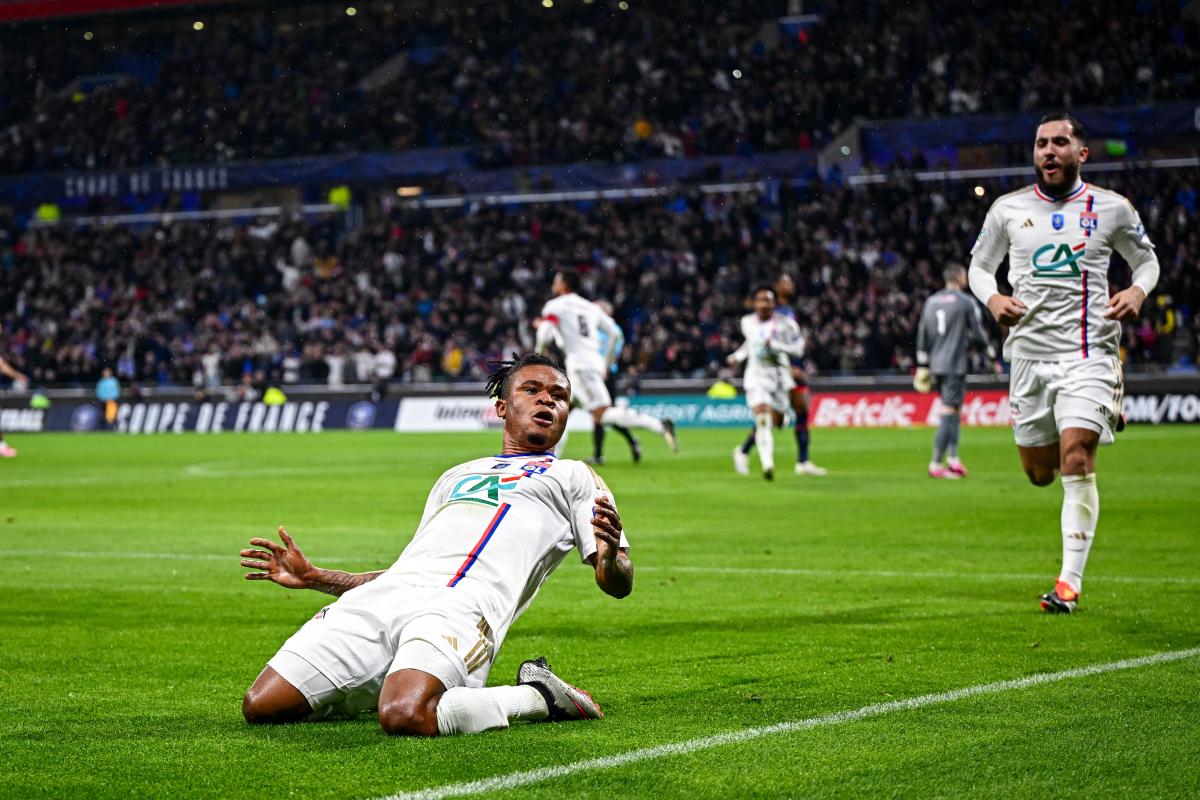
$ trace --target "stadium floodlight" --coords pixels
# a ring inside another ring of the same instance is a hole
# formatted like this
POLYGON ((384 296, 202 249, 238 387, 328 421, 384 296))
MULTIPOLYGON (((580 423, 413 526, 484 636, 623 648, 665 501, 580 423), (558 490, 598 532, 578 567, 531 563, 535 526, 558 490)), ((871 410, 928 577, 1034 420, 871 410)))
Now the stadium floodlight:
POLYGON ((203 21, 197 20, 192 24, 193 30, 198 32, 204 30, 205 25, 203 21))
POLYGON ((354 16, 357 14, 357 10, 355 6, 350 6, 345 9, 345 14, 348 16, 354 16))

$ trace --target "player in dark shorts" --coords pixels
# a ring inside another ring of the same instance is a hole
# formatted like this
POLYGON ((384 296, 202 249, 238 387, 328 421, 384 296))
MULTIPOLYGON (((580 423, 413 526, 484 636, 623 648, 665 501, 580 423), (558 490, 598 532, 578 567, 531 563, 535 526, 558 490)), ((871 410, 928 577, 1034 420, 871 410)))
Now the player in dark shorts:
POLYGON ((955 480, 968 474, 958 455, 961 409, 964 401, 968 346, 973 340, 985 348, 989 358, 994 364, 996 352, 983 327, 979 303, 965 291, 967 284, 967 270, 959 264, 951 264, 944 270, 945 288, 929 297, 924 304, 918 330, 916 361, 918 365, 914 378, 914 388, 925 394, 936 387, 940 395, 941 415, 928 470, 929 477, 955 480))

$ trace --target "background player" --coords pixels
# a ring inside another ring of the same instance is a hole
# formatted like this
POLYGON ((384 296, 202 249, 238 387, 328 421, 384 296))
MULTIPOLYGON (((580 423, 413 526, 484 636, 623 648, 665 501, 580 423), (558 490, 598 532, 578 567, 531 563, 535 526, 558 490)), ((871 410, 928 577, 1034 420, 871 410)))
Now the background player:
POLYGON ((1044 116, 1036 131, 1033 152, 1036 183, 995 200, 973 248, 969 276, 970 288, 1002 325, 1012 326, 1003 351, 1011 363, 1010 394, 1014 433, 1024 470, 1033 484, 1045 487, 1062 471, 1062 568, 1054 589, 1040 597, 1045 611, 1067 613, 1074 611, 1082 586, 1083 571, 1097 527, 1099 503, 1095 472, 1096 445, 1111 443, 1121 412, 1123 381, 1119 355, 1120 321, 1136 318, 1145 299, 1158 280, 1159 264, 1138 214, 1124 196, 1084 183, 1078 175, 1087 158, 1086 133, 1078 121, 1066 113, 1044 116), (1112 250, 1118 251, 1132 269, 1132 286, 1109 296, 1107 277, 1112 250), (999 294, 995 273, 1007 255, 1013 296, 999 294))
MULTIPOLYGON (((600 344, 602 352, 608 352, 610 347, 613 355, 609 369, 606 375, 606 385, 611 399, 618 394, 617 381, 619 358, 624 348, 625 340, 623 330, 614 321, 613 324, 616 329, 616 342, 611 344, 607 339, 607 329, 600 329, 600 344)), ((622 425, 614 424, 610 426, 625 439, 630 448, 631 456, 634 463, 639 463, 642 456, 640 442, 630 429, 622 425)), ((607 426, 596 426, 593 432, 595 453, 591 463, 601 466, 604 462, 603 451, 604 439, 607 426)), ((613 319, 613 306, 607 301, 599 298, 595 303, 609 319, 613 319)))
MULTIPOLYGON (((752 438, 733 451, 735 469, 741 474, 748 474, 748 451, 756 442, 764 476, 768 481, 774 478, 774 446, 772 429, 783 424, 784 416, 791 407, 789 395, 794 386, 789 357, 801 357, 805 343, 795 320, 776 311, 776 295, 770 286, 762 286, 752 293, 754 311, 742 317, 740 324, 744 342, 727 360, 730 365, 745 363, 744 385, 747 403, 754 415, 755 427, 752 438)), ((801 465, 797 463, 796 472, 802 474, 801 465)))
POLYGON ((978 302, 963 290, 967 288, 967 271, 961 264, 951 264, 944 271, 945 288, 929 297, 925 302, 918 327, 916 360, 918 365, 912 384, 917 391, 927 393, 937 386, 941 403, 941 414, 928 473, 932 478, 955 479, 965 477, 967 473, 958 456, 961 408, 964 399, 967 368, 967 347, 972 340, 985 347, 989 361, 995 364, 995 348, 989 341, 983 327, 978 302))
POLYGON ((567 373, 576 403, 591 413, 594 427, 594 460, 602 461, 603 425, 608 424, 644 428, 662 436, 673 452, 679 449, 673 420, 661 420, 626 407, 614 407, 606 382, 607 375, 619 352, 618 345, 624 340, 617 324, 595 304, 579 295, 580 277, 577 271, 565 268, 556 274, 552 284, 553 298, 544 305, 537 331, 535 351, 543 353, 553 341, 564 353, 567 373), (601 346, 601 335, 605 336, 606 346, 601 346))
POLYGON ((515 686, 484 687, 490 667, 510 625, 528 607, 543 582, 573 548, 594 569, 596 583, 607 594, 621 599, 632 591, 633 572, 619 514, 603 481, 582 462, 556 459, 550 452, 565 428, 572 390, 562 369, 544 356, 528 355, 504 364, 488 378, 488 391, 504 424, 502 454, 464 463, 445 472, 431 490, 418 531, 392 567, 384 571, 354 574, 313 567, 281 526, 283 545, 258 537, 240 554, 249 580, 270 580, 288 588, 308 588, 339 596, 283 645, 245 695, 242 713, 251 723, 283 723, 378 708, 380 725, 389 734, 427 735, 469 733, 508 727, 511 721, 596 718, 603 715, 589 695, 554 676, 544 658, 522 663, 515 686))
MULTIPOLYGON (((0 372, 13 381, 15 388, 24 389, 28 383, 28 378, 14 367, 6 360, 0 356, 0 372)), ((5 440, 3 430, 0 430, 0 457, 9 458, 13 458, 17 456, 17 450, 9 445, 5 440)))
MULTIPOLYGON (((809 458, 810 432, 808 421, 808 410, 810 394, 802 355, 788 358, 794 384, 788 395, 794 417, 794 431, 797 444, 797 461, 794 472, 799 475, 825 476, 828 470, 814 464, 809 458)), ((795 283, 789 275, 783 274, 775 284, 776 300, 776 312, 796 321, 795 309, 789 303, 795 292, 795 283)), ((749 474, 749 454, 755 445, 756 431, 752 428, 742 445, 733 452, 735 470, 740 474, 749 474)))

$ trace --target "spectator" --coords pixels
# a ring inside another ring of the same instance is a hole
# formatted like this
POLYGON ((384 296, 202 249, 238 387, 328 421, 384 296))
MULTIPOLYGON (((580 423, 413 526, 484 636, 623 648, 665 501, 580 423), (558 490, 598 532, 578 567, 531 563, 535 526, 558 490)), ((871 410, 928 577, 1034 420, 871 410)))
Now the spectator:
POLYGON ((374 386, 370 396, 371 401, 378 403, 386 398, 390 382, 396 371, 397 365, 397 360, 390 341, 385 344, 377 344, 373 367, 374 386))

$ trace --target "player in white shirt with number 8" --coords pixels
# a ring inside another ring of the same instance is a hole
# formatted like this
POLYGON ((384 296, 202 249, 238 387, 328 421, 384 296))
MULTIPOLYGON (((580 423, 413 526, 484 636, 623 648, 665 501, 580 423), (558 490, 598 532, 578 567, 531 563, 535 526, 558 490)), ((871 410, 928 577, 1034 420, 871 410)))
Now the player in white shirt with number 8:
POLYGON ((1084 183, 1078 175, 1088 156, 1085 131, 1079 121, 1065 113, 1044 116, 1036 131, 1033 154, 1037 183, 998 198, 989 211, 972 253, 968 278, 972 290, 1000 323, 1011 328, 1003 351, 1011 363, 1010 398, 1014 432, 1024 470, 1033 484, 1046 487, 1061 472, 1064 497, 1061 514, 1062 568, 1054 588, 1041 596, 1041 608, 1052 613, 1073 613, 1081 591, 1083 571, 1097 527, 1100 506, 1095 474, 1096 446, 1110 443, 1121 424, 1123 380, 1119 358, 1120 322, 1136 318, 1160 271, 1157 259, 1136 211, 1124 196, 1084 183), (1132 269, 1132 286, 1109 296, 1107 276, 1111 254, 1115 249, 1132 269), (998 293, 995 272, 1007 256, 1013 296, 998 293))

